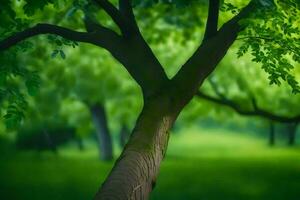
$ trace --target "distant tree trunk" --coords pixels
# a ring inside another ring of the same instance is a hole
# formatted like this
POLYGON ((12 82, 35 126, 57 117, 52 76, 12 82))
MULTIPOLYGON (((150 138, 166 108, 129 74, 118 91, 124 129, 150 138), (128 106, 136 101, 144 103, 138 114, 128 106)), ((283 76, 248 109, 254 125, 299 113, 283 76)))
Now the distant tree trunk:
MULTIPOLYGON (((47 130, 44 129, 43 132, 43 136, 48 147, 50 149, 56 154, 58 153, 57 146, 51 137, 47 130)), ((43 148, 42 146, 41 148, 43 148)))
POLYGON ((172 104, 171 105, 170 100, 162 99, 157 96, 155 101, 150 103, 149 102, 145 103, 143 110, 140 115, 133 130, 129 140, 119 158, 116 162, 112 170, 96 195, 94 200, 115 199, 121 199, 144 200, 148 199, 151 192, 155 185, 161 162, 165 155, 169 138, 169 131, 182 108, 173 108, 177 106, 172 104))
POLYGON ((296 134, 297 128, 298 123, 291 123, 293 124, 289 124, 288 127, 288 145, 291 146, 295 145, 296 134))
POLYGON ((103 160, 112 160, 113 158, 113 151, 112 140, 109 129, 108 128, 108 123, 106 115, 105 107, 100 104, 96 104, 90 107, 90 108, 94 125, 95 131, 96 129, 96 134, 99 146, 100 159, 103 160))
POLYGON ((123 125, 120 131, 119 140, 119 144, 121 148, 122 146, 122 149, 125 145, 130 135, 130 131, 127 127, 126 125, 123 125))
POLYGON ((76 138, 75 138, 78 148, 80 151, 84 151, 85 147, 84 146, 83 139, 78 137, 76 138))
POLYGON ((274 146, 275 144, 275 130, 274 123, 272 122, 270 122, 269 138, 269 144, 270 146, 274 146))

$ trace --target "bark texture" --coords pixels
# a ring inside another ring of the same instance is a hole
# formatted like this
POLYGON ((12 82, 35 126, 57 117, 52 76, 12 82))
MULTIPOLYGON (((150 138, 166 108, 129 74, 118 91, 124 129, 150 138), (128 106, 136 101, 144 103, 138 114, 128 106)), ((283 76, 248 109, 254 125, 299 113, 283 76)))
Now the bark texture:
POLYGON ((108 128, 108 123, 106 115, 105 107, 100 104, 96 104, 90 107, 90 108, 94 125, 95 131, 96 129, 96 134, 99 146, 100 159, 103 160, 112 160, 113 158, 113 150, 112 141, 109 129, 108 128))
POLYGON ((155 184, 161 162, 164 157, 166 151, 169 138, 169 130, 177 117, 180 109, 173 109, 177 107, 167 95, 162 97, 157 97, 145 103, 144 107, 138 119, 130 138, 118 160, 116 161, 115 165, 95 197, 96 200, 123 199, 148 199, 151 192, 155 184))

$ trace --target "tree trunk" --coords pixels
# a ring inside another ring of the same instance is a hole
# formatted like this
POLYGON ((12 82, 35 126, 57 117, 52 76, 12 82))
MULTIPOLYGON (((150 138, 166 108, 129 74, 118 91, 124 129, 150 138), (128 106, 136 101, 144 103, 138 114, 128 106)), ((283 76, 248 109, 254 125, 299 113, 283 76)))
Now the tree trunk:
POLYGON ((288 127, 288 145, 291 146, 295 145, 296 134, 297 128, 297 123, 292 123, 294 124, 289 124, 288 127))
POLYGON ((123 125, 120 131, 119 140, 119 144, 122 149, 125 145, 130 135, 130 132, 126 125, 123 125))
POLYGON ((80 151, 84 151, 85 149, 84 143, 82 138, 76 137, 78 138, 75 138, 78 148, 80 151))
POLYGON ((175 105, 170 102, 170 98, 165 98, 157 97, 151 102, 145 103, 144 107, 137 121, 134 129, 131 134, 130 138, 123 151, 107 178, 100 189, 95 196, 95 200, 104 200, 126 199, 141 200, 148 199, 151 192, 155 184, 161 162, 164 157, 166 151, 169 138, 169 130, 172 126, 178 114, 181 109, 174 110, 175 105))
POLYGON ((270 146, 274 146, 275 144, 275 130, 274 123, 272 122, 270 122, 269 138, 269 144, 270 146))
POLYGON ((108 123, 104 106, 100 104, 96 104, 90 107, 90 108, 94 125, 95 131, 96 129, 96 134, 99 146, 100 159, 103 160, 112 160, 113 158, 113 150, 112 141, 109 129, 108 128, 108 123))
MULTIPOLYGON (((51 137, 51 136, 45 128, 43 131, 43 137, 46 143, 48 148, 52 150, 52 153, 53 151, 56 155, 58 153, 57 146, 51 137)), ((43 147, 40 148, 43 149, 43 147)))

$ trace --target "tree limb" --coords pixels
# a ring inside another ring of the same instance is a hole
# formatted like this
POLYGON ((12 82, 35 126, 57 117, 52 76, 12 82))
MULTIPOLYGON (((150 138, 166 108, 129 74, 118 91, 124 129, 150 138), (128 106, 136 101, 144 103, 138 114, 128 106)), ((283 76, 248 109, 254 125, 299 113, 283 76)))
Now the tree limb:
MULTIPOLYGON (((178 89, 187 93, 187 98, 191 98, 197 92, 199 87, 207 76, 213 71, 222 58, 226 55, 227 51, 236 39, 239 33, 243 28, 237 23, 249 14, 255 7, 253 1, 252 1, 240 11, 240 13, 224 24, 220 29, 214 36, 210 37, 202 42, 202 43, 195 52, 181 68, 172 80, 181 88, 178 89), (185 88, 189 88, 188 92, 185 88)), ((212 30, 214 28, 209 28, 212 30)))
POLYGON ((94 23, 86 22, 87 29, 92 32, 79 32, 55 25, 47 24, 38 24, 33 27, 17 33, 7 38, 0 42, 0 51, 7 49, 16 44, 34 36, 45 34, 54 34, 70 40, 89 43, 104 48, 110 52, 114 58, 115 58, 123 65, 133 78, 141 87, 146 97, 152 94, 168 80, 168 79, 161 65, 154 55, 150 48, 142 38, 138 38, 129 42, 121 37, 111 30, 94 23), (152 77, 156 77, 156 81, 153 81, 152 77))
POLYGON ((87 31, 87 32, 91 32, 100 31, 98 32, 105 31, 110 31, 112 33, 116 34, 115 32, 101 25, 97 20, 93 12, 91 12, 89 8, 90 4, 85 5, 82 10, 84 14, 83 22, 87 31))
MULTIPOLYGON (((88 32, 106 32, 111 35, 115 35, 115 38, 118 38, 119 42, 115 45, 109 48, 111 53, 127 70, 136 82, 140 85, 143 90, 144 94, 150 94, 156 86, 156 84, 160 82, 159 80, 160 78, 166 80, 166 76, 163 71, 158 61, 147 44, 143 39, 141 35, 138 35, 135 39, 139 38, 139 40, 130 39, 130 43, 126 38, 121 38, 117 33, 112 30, 105 27, 98 23, 95 17, 87 10, 83 10, 85 15, 84 20, 85 27, 88 32), (156 83, 148 79, 152 77, 156 77, 157 79, 156 83)), ((128 9, 131 9, 130 0, 124 0, 126 1, 121 0, 122 8, 124 12, 128 9)), ((132 20, 136 21, 135 20, 132 12, 132 20)), ((114 40, 110 40, 112 44, 114 40)), ((122 14, 126 17, 125 14, 126 13, 122 14)), ((137 24, 136 27, 138 29, 137 24)))
POLYGON ((252 105, 254 110, 255 111, 259 110, 257 103, 257 101, 255 97, 253 95, 251 98, 252 105))
POLYGON ((0 42, 0 51, 2 51, 9 48, 14 45, 18 43, 34 36, 44 34, 54 34, 65 38, 71 40, 81 42, 91 43, 90 34, 83 32, 79 32, 75 31, 62 27, 54 25, 48 24, 37 24, 37 25, 33 27, 17 33, 1 41, 0 42))
MULTIPOLYGON (((98 33, 102 35, 105 35, 117 38, 121 38, 117 33, 110 29, 102 25, 97 22, 96 21, 96 20, 92 18, 85 12, 85 14, 84 19, 83 19, 86 30, 90 33, 94 32, 98 33)), ((109 39, 108 37, 107 39, 109 39)), ((112 37, 111 39, 113 39, 112 37)))
POLYGON ((213 81, 211 77, 209 77, 208 80, 209 83, 216 94, 222 99, 226 99, 226 98, 219 89, 219 88, 215 82, 213 81))
POLYGON ((89 17, 90 16, 85 15, 84 19, 83 19, 85 27, 87 32, 92 32, 103 29, 104 27, 105 29, 105 27, 101 25, 98 23, 97 23, 89 17))
POLYGON ((133 25, 131 26, 138 32, 139 32, 139 28, 136 20, 135 17, 132 6, 132 0, 119 0, 119 9, 122 15, 126 17, 127 18, 128 18, 129 23, 133 25))
POLYGON ((123 35, 126 36, 130 35, 132 31, 130 26, 131 26, 125 18, 121 13, 113 4, 108 1, 110 0, 94 0, 100 7, 104 9, 104 10, 112 19, 120 29, 123 35))
POLYGON ((206 40, 212 37, 217 33, 218 27, 219 8, 220 2, 219 0, 218 0, 210 0, 209 3, 209 8, 207 20, 206 24, 206 28, 204 38, 204 40, 206 40))
POLYGON ((249 110, 243 110, 237 103, 232 100, 226 99, 220 99, 216 97, 211 96, 199 91, 198 91, 196 95, 198 97, 209 101, 217 104, 229 107, 235 111, 239 114, 245 116, 255 116, 265 118, 270 120, 279 122, 284 123, 292 123, 299 122, 300 120, 300 115, 294 116, 295 117, 282 116, 275 114, 261 108, 259 108, 256 104, 255 108, 256 107, 253 111, 249 110))
POLYGON ((131 18, 134 19, 134 16, 132 6, 132 0, 119 0, 119 9, 120 11, 123 15, 131 18))

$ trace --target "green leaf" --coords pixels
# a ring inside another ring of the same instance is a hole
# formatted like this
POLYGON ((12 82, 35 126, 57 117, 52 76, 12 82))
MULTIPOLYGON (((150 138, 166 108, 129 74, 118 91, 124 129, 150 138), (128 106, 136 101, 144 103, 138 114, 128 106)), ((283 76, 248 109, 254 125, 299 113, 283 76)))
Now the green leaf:
POLYGON ((36 95, 40 85, 40 78, 37 72, 32 72, 27 78, 26 82, 25 82, 29 95, 34 96, 36 95))
POLYGON ((4 120, 7 128, 10 129, 14 129, 20 126, 21 123, 24 117, 25 117, 23 111, 16 105, 12 104, 8 106, 6 113, 4 116, 4 120))
POLYGON ((263 7, 267 7, 268 8, 272 7, 276 5, 274 2, 274 0, 259 0, 259 2, 263 7))
POLYGON ((65 60, 66 56, 63 50, 58 51, 60 52, 60 55, 63 60, 64 58, 65 60))
POLYGON ((51 55, 51 58, 55 58, 59 52, 59 50, 54 50, 51 55))
POLYGON ((23 8, 24 9, 24 13, 28 16, 33 16, 37 10, 43 10, 46 5, 49 4, 53 4, 57 2, 57 0, 25 0, 26 3, 23 8))

